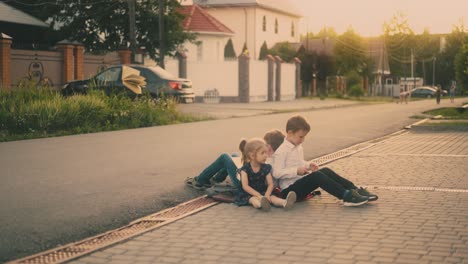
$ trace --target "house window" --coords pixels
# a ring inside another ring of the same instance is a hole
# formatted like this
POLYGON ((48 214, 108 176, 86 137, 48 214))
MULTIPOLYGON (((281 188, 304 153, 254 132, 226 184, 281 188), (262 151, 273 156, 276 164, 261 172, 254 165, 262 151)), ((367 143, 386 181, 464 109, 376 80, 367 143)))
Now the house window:
POLYGON ((278 31, 278 21, 279 20, 275 19, 275 32, 277 35, 278 31))
POLYGON ((266 29, 266 16, 263 16, 262 27, 262 29, 265 33, 266 29))
POLYGON ((197 61, 202 61, 203 59, 203 42, 201 41, 197 43, 197 61))
POLYGON ((291 37, 294 37, 295 35, 295 29, 294 24, 295 23, 291 22, 291 37))

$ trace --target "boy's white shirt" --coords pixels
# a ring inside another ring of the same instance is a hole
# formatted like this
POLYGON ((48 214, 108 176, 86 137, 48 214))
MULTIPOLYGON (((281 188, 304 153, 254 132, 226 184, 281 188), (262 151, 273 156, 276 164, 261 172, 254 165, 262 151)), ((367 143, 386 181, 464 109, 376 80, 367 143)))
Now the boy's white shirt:
POLYGON ((302 144, 297 146, 285 139, 278 149, 274 152, 271 164, 273 168, 273 177, 279 181, 280 188, 284 190, 296 181, 300 179, 306 175, 297 175, 297 168, 302 167, 308 166, 308 164, 304 159, 303 149, 302 144))

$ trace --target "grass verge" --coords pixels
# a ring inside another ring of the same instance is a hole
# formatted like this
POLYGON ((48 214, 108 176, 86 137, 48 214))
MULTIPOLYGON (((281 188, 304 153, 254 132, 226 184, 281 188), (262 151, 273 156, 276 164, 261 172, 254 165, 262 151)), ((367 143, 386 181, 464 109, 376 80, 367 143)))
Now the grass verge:
POLYGON ((169 98, 155 100, 148 96, 143 96, 133 100, 123 95, 106 96, 102 91, 92 90, 86 95, 76 95, 64 98, 55 90, 40 88, 29 88, 10 91, 0 90, 0 141, 7 141, 88 133, 164 125, 204 120, 203 119, 178 112, 176 108, 177 102, 169 98))

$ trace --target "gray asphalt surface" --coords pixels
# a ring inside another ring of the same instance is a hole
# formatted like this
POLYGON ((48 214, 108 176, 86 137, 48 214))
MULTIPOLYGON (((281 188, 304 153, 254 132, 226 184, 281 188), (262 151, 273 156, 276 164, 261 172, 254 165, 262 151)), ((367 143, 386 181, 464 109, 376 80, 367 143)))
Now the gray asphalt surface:
MULTIPOLYGON (((312 130, 304 145, 306 158, 311 159, 366 140, 392 133, 416 121, 408 117, 436 107, 434 100, 413 102, 407 105, 390 104, 369 105, 340 108, 314 109, 303 112, 296 108, 296 102, 290 102, 291 107, 298 112, 250 116, 235 118, 130 130, 53 138, 0 143, 1 184, 0 189, 0 261, 17 258, 122 226, 132 220, 174 205, 201 194, 184 186, 183 181, 186 177, 196 175, 222 152, 235 152, 240 138, 262 136, 265 131, 274 128, 283 129, 288 118, 294 114, 302 114, 311 122, 312 130)), ((442 105, 451 105, 447 100, 443 100, 442 105)), ((221 104, 218 112, 224 111, 221 104)))

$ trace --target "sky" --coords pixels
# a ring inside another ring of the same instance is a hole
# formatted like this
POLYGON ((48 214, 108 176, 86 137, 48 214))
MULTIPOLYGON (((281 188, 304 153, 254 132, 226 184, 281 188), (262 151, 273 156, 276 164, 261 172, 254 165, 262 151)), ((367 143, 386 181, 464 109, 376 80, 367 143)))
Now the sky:
POLYGON ((382 26, 385 21, 389 22, 395 14, 402 13, 407 17, 411 29, 417 34, 422 33, 425 28, 429 29, 429 32, 434 34, 441 33, 449 33, 453 30, 453 25, 460 25, 460 19, 463 19, 465 30, 468 30, 468 0, 389 0, 385 1, 379 0, 324 0, 320 1, 312 0, 290 0, 304 17, 301 19, 300 28, 301 33, 310 32, 317 33, 324 27, 333 27, 339 35, 344 32, 351 26, 360 36, 378 36, 382 34, 382 26))

